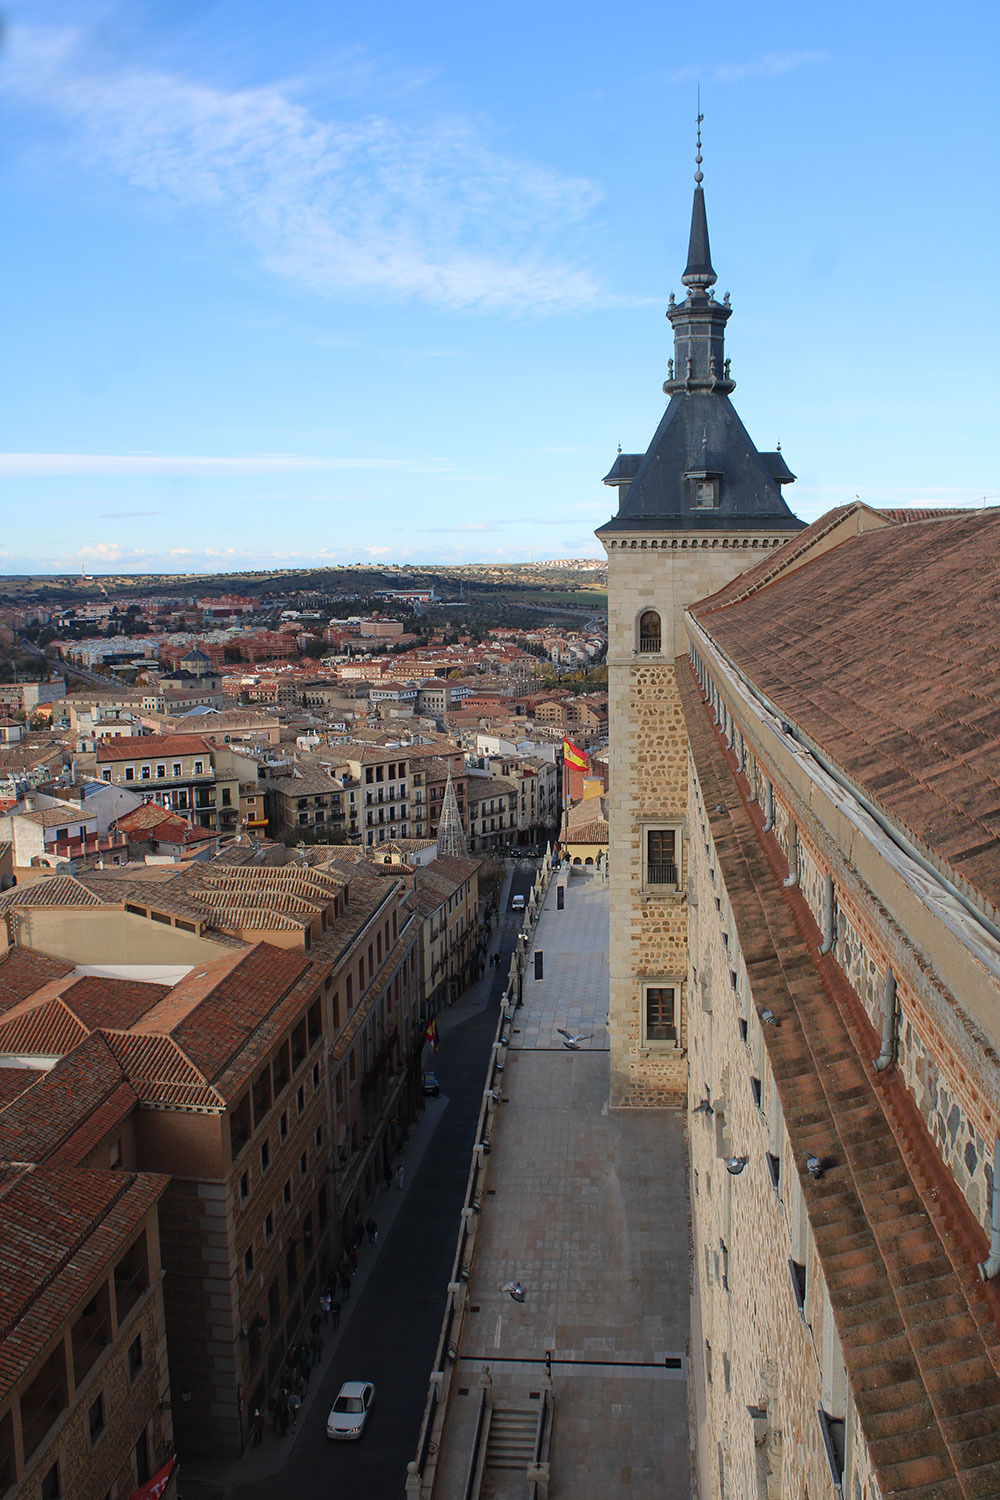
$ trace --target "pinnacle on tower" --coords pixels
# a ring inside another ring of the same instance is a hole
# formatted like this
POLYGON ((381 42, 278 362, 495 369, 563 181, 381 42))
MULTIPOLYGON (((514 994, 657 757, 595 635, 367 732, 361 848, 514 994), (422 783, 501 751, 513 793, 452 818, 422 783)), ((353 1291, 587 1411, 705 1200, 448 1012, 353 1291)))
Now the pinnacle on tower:
POLYGON ((441 814, 437 834, 437 851, 439 856, 456 857, 466 857, 468 851, 450 768, 449 768, 441 814))
POLYGON ((706 208, 702 180, 703 182, 700 127, 704 116, 699 112, 697 119, 697 127, 695 187, 693 201, 687 265, 681 279, 683 284, 691 289, 695 294, 707 292, 717 279, 711 260, 706 208))

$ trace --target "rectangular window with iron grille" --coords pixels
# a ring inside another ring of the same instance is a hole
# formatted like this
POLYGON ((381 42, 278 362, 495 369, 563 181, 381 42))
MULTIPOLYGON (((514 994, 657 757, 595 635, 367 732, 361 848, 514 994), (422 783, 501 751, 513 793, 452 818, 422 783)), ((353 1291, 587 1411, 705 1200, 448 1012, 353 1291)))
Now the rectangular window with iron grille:
POLYGON ((679 829, 675 827, 647 827, 645 831, 644 885, 648 888, 665 888, 676 889, 680 881, 679 860, 679 829))

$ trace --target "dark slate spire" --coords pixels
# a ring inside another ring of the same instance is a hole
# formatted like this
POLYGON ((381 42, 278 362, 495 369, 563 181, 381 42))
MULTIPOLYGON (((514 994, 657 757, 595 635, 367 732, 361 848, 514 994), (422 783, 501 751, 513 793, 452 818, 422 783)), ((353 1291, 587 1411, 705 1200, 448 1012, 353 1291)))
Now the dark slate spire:
POLYGON ((687 265, 681 279, 685 286, 706 290, 716 283, 717 277, 712 265, 703 185, 700 125, 704 117, 699 111, 697 118, 697 127, 695 187, 692 211, 687 265))
POLYGON ((699 531, 800 530, 804 524, 791 513, 779 488, 794 478, 780 453, 760 455, 728 398, 734 386, 724 348, 725 327, 732 313, 728 294, 718 303, 710 290, 717 280, 711 261, 701 167, 701 114, 699 109, 694 200, 687 265, 682 279, 688 293, 680 304, 671 293, 667 314, 674 333, 674 353, 663 390, 671 399, 645 456, 620 453, 604 482, 619 489, 619 511, 597 534, 633 530, 699 531))
POLYGON ((687 266, 681 280, 688 290, 684 302, 677 306, 672 293, 667 315, 674 329, 674 357, 670 364, 664 393, 699 390, 727 393, 735 389, 724 350, 724 330, 731 313, 728 293, 721 304, 715 300, 711 290, 717 279, 711 260, 703 182, 700 126, 704 116, 698 113, 695 183, 687 266))

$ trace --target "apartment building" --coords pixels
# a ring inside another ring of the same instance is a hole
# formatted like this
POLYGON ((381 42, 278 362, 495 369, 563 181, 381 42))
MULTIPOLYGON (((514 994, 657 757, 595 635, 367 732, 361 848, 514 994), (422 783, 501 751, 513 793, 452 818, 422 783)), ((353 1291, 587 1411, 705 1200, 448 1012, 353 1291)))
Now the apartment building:
POLYGON ((122 1500, 168 1461, 174 1450, 168 1383, 158 1208, 169 1182, 164 1175, 137 1170, 132 1117, 136 1100, 106 1044, 86 1035, 62 1057, 24 1067, 23 1056, 51 1043, 51 1032, 22 1002, 40 986, 51 994, 67 981, 68 966, 22 951, 0 962, 0 1212, 4 1224, 2 1289, 4 1356, 0 1378, 0 1490, 23 1496, 73 1496, 75 1500, 122 1500))
POLYGON ((420 965, 423 1013, 429 1019, 451 1004, 479 974, 478 860, 439 856, 415 873, 408 905, 421 917, 420 965))
POLYGON ((355 800, 356 821, 348 819, 362 845, 382 844, 393 840, 426 837, 428 829, 427 774, 423 756, 410 756, 407 747, 386 747, 354 743, 334 747, 334 770, 338 776, 342 775, 358 789, 355 800))
POLYGON ((466 802, 468 817, 468 837, 470 853, 504 848, 517 841, 518 791, 514 783, 504 778, 489 776, 470 776, 467 783, 466 802))
POLYGON ((78 763, 108 783, 137 790, 171 810, 190 815, 199 826, 221 831, 235 830, 240 810, 241 786, 257 783, 256 761, 226 745, 216 744, 199 735, 150 736, 134 740, 118 740, 100 744, 92 757, 81 756, 78 763))
POLYGON ((323 841, 345 836, 347 827, 345 795, 343 781, 308 763, 302 765, 296 764, 266 772, 262 787, 265 794, 266 820, 273 836, 323 841))
POLYGON ((129 1089, 136 1168, 169 1176, 159 1216, 166 1284, 165 1313, 176 1441, 183 1452, 239 1452, 247 1439, 246 1412, 262 1404, 328 1270, 379 1182, 418 1099, 422 1021, 418 920, 400 907, 405 882, 391 873, 336 865, 334 848, 311 850, 312 866, 278 846, 237 845, 219 858, 164 878, 162 869, 91 872, 15 888, 1 898, 6 931, 18 939, 4 966, 32 961, 55 966, 56 976, 0 1018, 0 1058, 64 1057, 73 1047, 103 1041, 129 1089), (100 971, 79 977, 78 962, 100 971))

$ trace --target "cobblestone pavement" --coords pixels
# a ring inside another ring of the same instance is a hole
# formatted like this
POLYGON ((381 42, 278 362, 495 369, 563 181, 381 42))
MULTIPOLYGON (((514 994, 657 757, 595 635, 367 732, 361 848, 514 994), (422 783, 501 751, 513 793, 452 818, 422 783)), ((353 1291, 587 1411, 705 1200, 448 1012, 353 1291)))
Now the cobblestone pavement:
POLYGON ((435 1500, 463 1495, 483 1369, 489 1368, 495 1406, 538 1410, 549 1353, 553 1404, 550 1500, 685 1500, 689 1496, 686 1367, 689 1315, 684 1123, 679 1112, 660 1110, 608 1111, 607 1002, 608 894, 599 876, 565 878, 565 910, 558 911, 553 879, 533 940, 544 955, 544 978, 535 982, 529 961, 522 1008, 515 1014, 463 1327, 439 1461, 435 1500), (592 1033, 575 1051, 564 1046, 560 1025, 573 1034, 592 1033), (517 1303, 500 1289, 509 1281, 521 1281, 525 1302, 517 1303))

